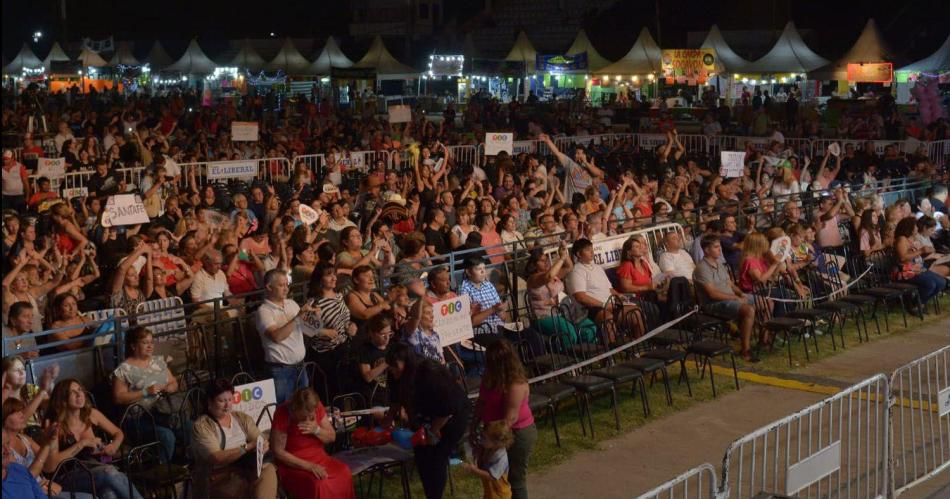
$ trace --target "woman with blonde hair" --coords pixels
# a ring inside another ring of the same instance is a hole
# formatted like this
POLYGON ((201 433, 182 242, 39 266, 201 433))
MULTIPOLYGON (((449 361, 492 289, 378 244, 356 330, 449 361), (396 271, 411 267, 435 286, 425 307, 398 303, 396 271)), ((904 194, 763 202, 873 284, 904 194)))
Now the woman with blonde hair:
POLYGON ((514 435, 513 442, 508 446, 509 474, 508 478, 512 489, 512 498, 523 499, 528 498, 526 477, 529 458, 536 443, 538 434, 533 415, 529 405, 530 390, 525 370, 513 345, 505 339, 499 339, 488 346, 486 352, 486 370, 483 375, 475 410, 476 417, 471 419, 474 427, 481 423, 486 425, 499 420, 504 421, 514 435))
POLYGON ((324 445, 333 443, 337 437, 331 419, 316 393, 310 387, 295 392, 287 402, 278 407, 275 413, 270 436, 270 445, 278 465, 278 475, 281 486, 296 499, 355 499, 352 476, 347 465, 329 456, 324 449, 324 445))

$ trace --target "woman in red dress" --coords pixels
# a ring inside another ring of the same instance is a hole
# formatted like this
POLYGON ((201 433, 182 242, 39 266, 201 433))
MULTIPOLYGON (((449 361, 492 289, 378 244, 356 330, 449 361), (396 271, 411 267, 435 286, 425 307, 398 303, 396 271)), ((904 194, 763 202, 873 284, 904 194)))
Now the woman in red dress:
POLYGON ((335 441, 335 432, 330 418, 315 392, 308 388, 295 392, 289 401, 279 407, 275 414, 271 431, 271 446, 278 465, 278 476, 283 489, 296 499, 356 499, 350 470, 345 464, 330 457, 324 450, 324 445, 335 441))

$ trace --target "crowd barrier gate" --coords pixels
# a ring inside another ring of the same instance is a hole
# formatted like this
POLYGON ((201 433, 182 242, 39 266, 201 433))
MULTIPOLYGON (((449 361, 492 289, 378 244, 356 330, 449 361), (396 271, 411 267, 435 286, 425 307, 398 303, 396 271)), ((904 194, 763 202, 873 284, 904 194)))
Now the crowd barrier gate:
POLYGON ((651 490, 640 495, 637 499, 713 499, 718 497, 718 488, 716 475, 714 467, 707 463, 703 463, 651 490))

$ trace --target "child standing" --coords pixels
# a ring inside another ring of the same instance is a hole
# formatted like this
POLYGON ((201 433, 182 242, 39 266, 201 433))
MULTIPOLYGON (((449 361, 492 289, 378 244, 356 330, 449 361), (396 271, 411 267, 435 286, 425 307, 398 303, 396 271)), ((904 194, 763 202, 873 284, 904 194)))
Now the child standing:
POLYGON ((513 433, 505 420, 496 420, 486 425, 483 430, 480 444, 475 451, 475 464, 469 463, 463 464, 469 471, 481 479, 483 487, 483 499, 511 499, 512 491, 508 478, 509 463, 506 448, 511 445, 514 439, 513 433))

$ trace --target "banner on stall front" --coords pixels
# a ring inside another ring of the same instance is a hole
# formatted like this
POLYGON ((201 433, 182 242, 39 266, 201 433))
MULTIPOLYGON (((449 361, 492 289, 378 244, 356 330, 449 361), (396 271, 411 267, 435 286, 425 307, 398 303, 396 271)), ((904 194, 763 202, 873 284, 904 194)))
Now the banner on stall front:
POLYGON ((705 83, 711 73, 715 72, 716 57, 715 50, 711 48, 700 48, 698 49, 668 49, 662 50, 661 59, 662 74, 664 78, 681 83, 692 82, 701 84, 705 83))
POLYGON ((52 181, 58 180, 65 177, 65 158, 37 158, 37 176, 46 177, 52 181))
POLYGON ((720 177, 731 178, 742 177, 744 174, 744 167, 745 151, 721 151, 720 177))
POLYGON ((469 295, 461 295, 454 298, 434 303, 433 308, 434 319, 432 328, 439 334, 443 347, 455 344, 473 337, 474 333, 471 318, 471 304, 469 295))
POLYGON ((507 133, 490 132, 486 133, 485 146, 485 156, 494 156, 503 151, 508 153, 509 155, 513 153, 513 133, 507 133))
POLYGON ((148 223, 150 220, 141 197, 137 194, 118 194, 109 197, 103 212, 101 224, 104 227, 121 226, 148 223))
MULTIPOLYGON (((256 421, 264 408, 269 404, 277 404, 275 386, 273 378, 256 382, 237 386, 234 387, 234 395, 232 411, 240 411, 250 416, 256 421)), ((271 429, 271 418, 265 417, 258 420, 258 427, 261 432, 271 429)))
POLYGON ((586 51, 571 55, 550 55, 536 54, 535 69, 540 72, 552 72, 554 73, 572 71, 580 71, 588 69, 588 60, 586 51))
POLYGON ((411 121, 411 109, 409 105, 401 104, 397 105, 393 105, 388 107, 389 117, 389 123, 405 123, 411 121))
POLYGON ((257 122, 245 122, 233 121, 231 128, 231 141, 259 141, 259 126, 257 122))
POLYGON ((858 83, 889 83, 893 81, 893 64, 886 62, 875 63, 847 64, 847 71, 848 81, 858 83))
POLYGON ((208 180, 237 178, 255 178, 258 174, 258 162, 254 160, 236 160, 234 161, 217 161, 208 163, 207 168, 206 176, 208 180))

